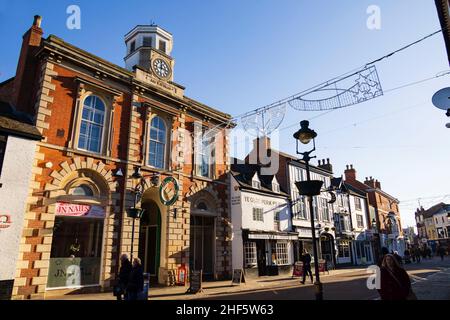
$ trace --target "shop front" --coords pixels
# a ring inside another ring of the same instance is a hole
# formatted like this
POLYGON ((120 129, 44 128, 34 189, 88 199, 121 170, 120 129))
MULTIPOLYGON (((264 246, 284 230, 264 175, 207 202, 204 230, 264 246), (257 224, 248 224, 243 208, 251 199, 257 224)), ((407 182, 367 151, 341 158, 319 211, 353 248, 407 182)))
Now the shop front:
POLYGON ((372 247, 370 239, 367 235, 367 232, 357 234, 355 241, 352 241, 352 245, 353 259, 355 265, 365 265, 374 263, 374 256, 372 251, 372 247))
POLYGON ((342 239, 342 238, 336 240, 337 250, 337 261, 336 261, 338 265, 347 265, 352 263, 352 254, 351 245, 352 241, 349 239, 342 239))
POLYGON ((298 239, 298 234, 291 232, 267 232, 246 230, 243 232, 244 252, 244 267, 246 276, 253 278, 263 276, 292 275, 292 266, 294 262, 294 241, 298 239))
MULTIPOLYGON (((102 263, 105 216, 106 212, 105 207, 97 205, 62 202, 57 202, 55 209, 55 217, 47 283, 47 290, 56 289, 68 289, 100 285, 100 279, 102 263)), ((80 187, 79 192, 86 192, 86 190, 81 190, 88 187, 80 187)))

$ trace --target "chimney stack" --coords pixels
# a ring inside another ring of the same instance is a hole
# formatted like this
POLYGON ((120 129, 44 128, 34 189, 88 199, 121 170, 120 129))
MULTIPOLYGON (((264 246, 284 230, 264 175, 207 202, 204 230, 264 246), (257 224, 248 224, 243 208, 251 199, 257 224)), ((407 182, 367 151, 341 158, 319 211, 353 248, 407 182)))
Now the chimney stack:
POLYGON ((347 181, 356 181, 356 171, 353 167, 352 163, 350 166, 346 166, 347 168, 344 173, 346 182, 347 181))
POLYGON ((321 160, 319 160, 319 163, 318 167, 322 169, 326 170, 332 173, 333 172, 333 168, 329 158, 321 160))
POLYGON ((33 100, 35 96, 35 85, 38 79, 37 72, 37 60, 35 55, 41 44, 43 32, 40 26, 41 26, 42 17, 36 14, 34 17, 33 23, 29 30, 24 34, 18 64, 14 81, 14 85, 12 99, 11 103, 20 111, 25 112, 33 116, 35 112, 34 107, 33 100))
POLYGON ((365 184, 371 188, 376 188, 375 182, 372 176, 370 176, 370 178, 365 180, 364 183, 365 184))

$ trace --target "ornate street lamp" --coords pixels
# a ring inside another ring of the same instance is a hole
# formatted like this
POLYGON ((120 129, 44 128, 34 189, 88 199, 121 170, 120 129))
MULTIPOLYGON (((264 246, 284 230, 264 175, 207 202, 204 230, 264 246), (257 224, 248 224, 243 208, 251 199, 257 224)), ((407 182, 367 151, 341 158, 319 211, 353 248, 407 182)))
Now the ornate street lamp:
POLYGON ((307 181, 299 181, 295 183, 300 195, 308 196, 309 204, 309 208, 311 219, 311 228, 313 245, 313 249, 315 273, 315 289, 316 300, 323 300, 323 287, 320 281, 319 266, 314 220, 313 196, 320 195, 323 181, 311 180, 310 173, 309 161, 317 156, 311 157, 311 153, 315 151, 315 138, 317 137, 317 133, 313 130, 309 128, 309 122, 305 120, 300 122, 301 128, 293 135, 296 140, 296 153, 303 156, 302 160, 306 163, 307 181), (302 144, 309 144, 312 139, 313 143, 313 149, 306 152, 299 152, 299 142, 302 144))

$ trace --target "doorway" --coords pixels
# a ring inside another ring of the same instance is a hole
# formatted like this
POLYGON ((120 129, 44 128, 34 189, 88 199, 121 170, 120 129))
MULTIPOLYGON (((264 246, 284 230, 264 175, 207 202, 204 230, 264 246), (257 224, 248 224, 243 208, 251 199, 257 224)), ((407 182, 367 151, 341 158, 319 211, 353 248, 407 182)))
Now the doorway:
POLYGON ((258 275, 261 276, 265 276, 268 274, 267 269, 267 264, 266 249, 265 240, 256 240, 257 257, 258 271, 258 275))
POLYGON ((190 221, 190 270, 202 270, 203 278, 205 281, 214 280, 215 244, 215 218, 213 217, 197 215, 192 215, 190 221))
POLYGON ((159 208, 153 199, 142 204, 142 207, 145 211, 140 221, 139 244, 139 250, 138 254, 141 259, 143 264, 144 272, 150 274, 150 283, 157 283, 160 263, 160 250, 161 228, 161 216, 159 208))

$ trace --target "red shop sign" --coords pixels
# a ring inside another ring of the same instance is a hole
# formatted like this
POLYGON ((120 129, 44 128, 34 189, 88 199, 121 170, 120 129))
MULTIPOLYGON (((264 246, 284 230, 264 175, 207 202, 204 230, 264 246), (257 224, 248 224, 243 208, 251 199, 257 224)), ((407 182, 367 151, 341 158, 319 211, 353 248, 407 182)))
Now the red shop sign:
POLYGON ((59 216, 87 217, 92 217, 105 218, 105 210, 103 207, 90 205, 80 204, 65 203, 61 202, 57 202, 56 207, 55 214, 59 216))

